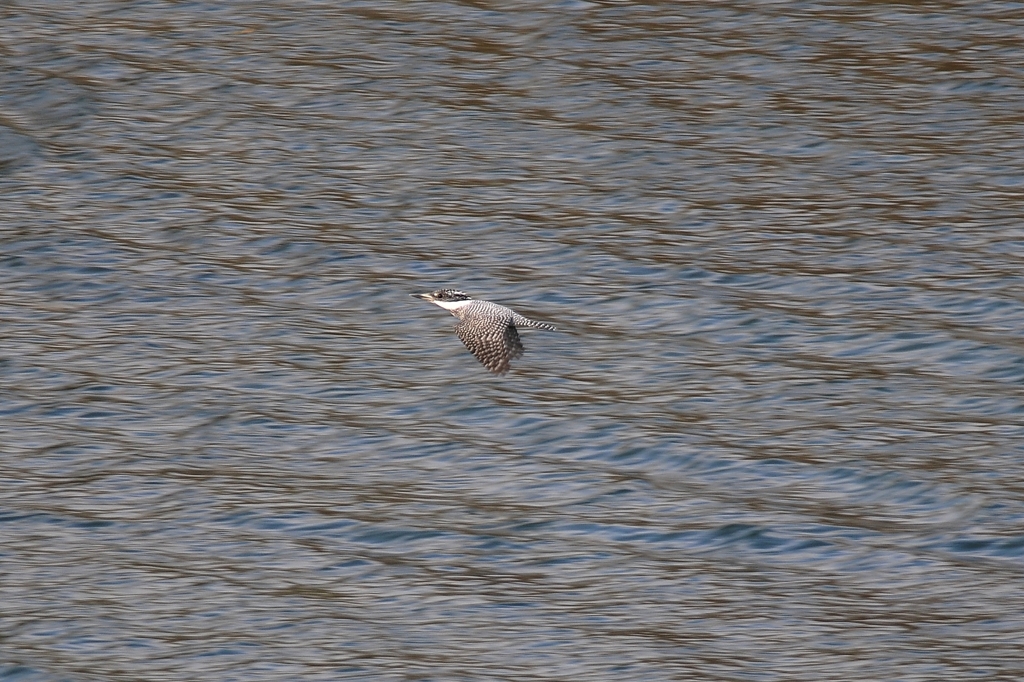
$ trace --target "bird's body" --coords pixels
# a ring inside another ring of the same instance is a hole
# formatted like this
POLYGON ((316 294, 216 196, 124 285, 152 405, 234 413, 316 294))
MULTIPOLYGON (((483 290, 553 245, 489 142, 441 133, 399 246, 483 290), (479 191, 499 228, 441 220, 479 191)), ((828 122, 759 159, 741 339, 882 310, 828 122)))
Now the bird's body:
POLYGON ((458 290, 443 289, 431 293, 411 295, 431 302, 447 310, 461 321, 454 328, 459 337, 472 354, 490 371, 496 374, 503 374, 508 371, 511 360, 523 355, 524 349, 516 327, 529 327, 553 331, 557 330, 554 326, 527 318, 506 307, 489 301, 477 300, 458 290))

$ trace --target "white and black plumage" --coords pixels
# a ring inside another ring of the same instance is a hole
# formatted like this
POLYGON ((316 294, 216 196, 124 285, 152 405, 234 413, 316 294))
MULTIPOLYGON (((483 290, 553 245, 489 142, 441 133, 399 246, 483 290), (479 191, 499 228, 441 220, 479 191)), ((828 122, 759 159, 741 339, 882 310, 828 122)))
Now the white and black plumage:
POLYGON ((525 352, 516 327, 528 327, 556 331, 554 326, 529 319, 504 306, 488 301, 473 299, 463 292, 452 289, 441 289, 430 293, 412 294, 413 297, 429 301, 447 310, 461 321, 454 328, 459 337, 472 354, 490 371, 496 374, 503 374, 508 371, 511 360, 520 357, 525 352))

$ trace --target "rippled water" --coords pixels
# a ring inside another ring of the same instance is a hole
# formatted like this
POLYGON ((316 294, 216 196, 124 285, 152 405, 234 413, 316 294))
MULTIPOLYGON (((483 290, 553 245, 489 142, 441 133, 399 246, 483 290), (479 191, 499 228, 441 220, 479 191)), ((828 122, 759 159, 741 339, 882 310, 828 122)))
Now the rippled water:
POLYGON ((543 3, 111 2, 7 4, 0 12, 0 672, 2 680, 882 680, 1018 679, 1024 675, 1024 53, 1021 3, 543 3), (453 285, 563 329, 523 334, 527 352, 504 379, 487 375, 451 332, 454 317, 407 294, 453 285))

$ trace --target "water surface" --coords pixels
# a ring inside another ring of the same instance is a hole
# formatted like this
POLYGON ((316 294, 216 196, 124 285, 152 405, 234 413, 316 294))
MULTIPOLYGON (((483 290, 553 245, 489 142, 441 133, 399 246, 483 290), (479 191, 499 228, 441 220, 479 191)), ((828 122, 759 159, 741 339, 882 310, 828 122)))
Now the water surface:
POLYGON ((0 9, 0 566, 0 677, 21 682, 116 680, 860 680, 1017 679, 1024 673, 1024 341, 1024 54, 1020 3, 546 3, 96 2, 19 4, 0 9), (563 329, 523 334, 527 352, 504 379, 487 375, 451 332, 454 317, 407 294, 452 285, 563 329))

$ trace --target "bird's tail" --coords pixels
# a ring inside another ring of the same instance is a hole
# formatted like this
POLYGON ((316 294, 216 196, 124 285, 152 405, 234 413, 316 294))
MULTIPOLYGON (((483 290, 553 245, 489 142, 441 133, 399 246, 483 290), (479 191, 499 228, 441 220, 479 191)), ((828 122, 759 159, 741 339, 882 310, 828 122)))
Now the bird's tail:
POLYGON ((551 331, 558 331, 556 327, 552 325, 530 319, 516 313, 513 319, 514 324, 518 327, 527 327, 551 331))

